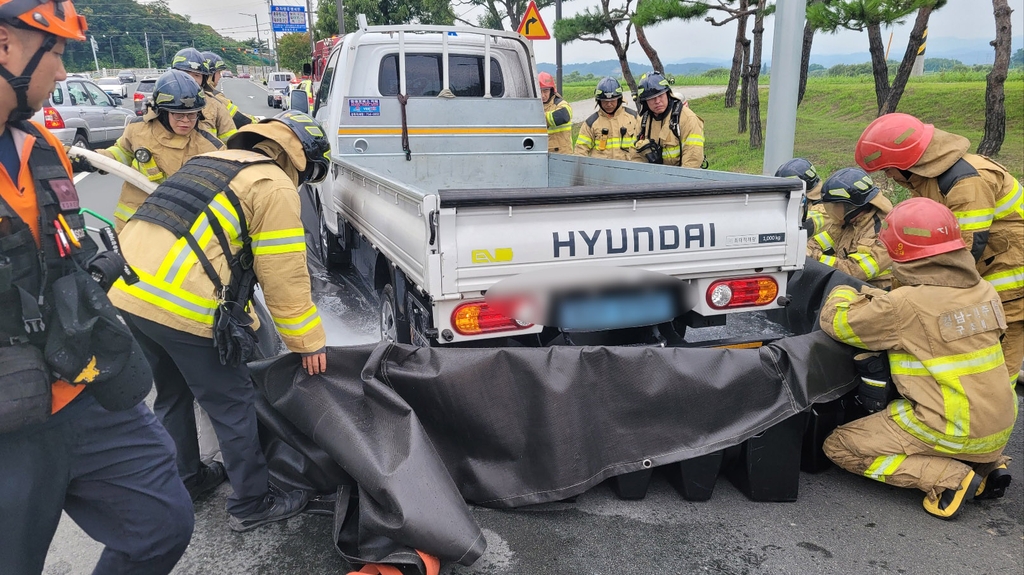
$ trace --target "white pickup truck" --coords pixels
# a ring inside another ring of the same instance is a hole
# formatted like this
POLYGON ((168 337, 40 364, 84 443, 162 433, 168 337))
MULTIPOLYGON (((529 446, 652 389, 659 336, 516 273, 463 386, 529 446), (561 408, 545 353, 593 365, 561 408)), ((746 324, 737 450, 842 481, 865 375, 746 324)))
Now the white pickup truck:
POLYGON ((795 180, 550 154, 531 45, 518 34, 478 28, 423 26, 368 27, 362 17, 358 29, 333 48, 311 110, 330 135, 332 168, 326 179, 308 190, 320 217, 321 257, 330 267, 350 266, 379 297, 382 337, 395 341, 423 345, 527 345, 611 343, 679 344, 686 326, 722 325, 727 314, 786 306, 787 274, 803 266, 806 233, 799 227, 804 184, 795 180), (489 290, 515 282, 545 297, 544 313, 526 318, 487 297, 489 290))

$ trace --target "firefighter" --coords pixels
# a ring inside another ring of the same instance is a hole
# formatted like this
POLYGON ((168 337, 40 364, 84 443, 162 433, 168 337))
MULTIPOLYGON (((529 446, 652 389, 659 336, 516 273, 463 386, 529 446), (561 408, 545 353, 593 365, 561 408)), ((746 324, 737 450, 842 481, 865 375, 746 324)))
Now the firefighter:
POLYGON ((883 289, 891 288, 891 262, 886 249, 878 237, 883 220, 893 207, 890 201, 884 196, 866 173, 858 168, 844 168, 836 172, 823 183, 821 195, 822 204, 828 217, 826 226, 807 241, 807 256, 838 269, 851 276, 883 289))
POLYGON ((61 59, 68 40, 85 40, 86 22, 71 2, 0 0, 0 309, 0 556, 0 571, 13 574, 40 573, 63 510, 90 536, 104 545, 94 573, 169 574, 190 541, 194 522, 192 505, 174 467, 174 449, 168 434, 142 401, 151 386, 151 374, 141 351, 99 285, 86 269, 106 284, 123 269, 123 261, 112 252, 101 252, 85 230, 72 177, 72 167, 58 138, 29 118, 45 104, 57 81, 67 78, 61 59))
POLYGON ((901 396, 883 410, 837 428, 824 442, 824 450, 830 459, 848 471, 896 486, 917 488, 927 493, 922 505, 928 513, 947 520, 957 514, 967 499, 1001 497, 1010 481, 1002 453, 1016 420, 1017 402, 1008 380, 999 340, 1006 325, 996 290, 979 276, 955 216, 945 206, 926 198, 912 198, 897 205, 886 218, 880 236, 893 261, 893 274, 899 286, 889 293, 867 286, 858 291, 843 285, 830 292, 820 315, 820 327, 837 340, 861 349, 887 352, 891 383, 879 376, 880 385, 894 385, 901 396))
POLYGON ((215 99, 223 105, 230 115, 236 128, 240 128, 245 125, 251 124, 254 120, 249 116, 241 112, 239 108, 221 91, 218 88, 221 77, 223 71, 227 69, 227 64, 219 55, 211 51, 206 51, 201 53, 207 62, 207 66, 211 73, 207 78, 207 84, 204 91, 207 96, 215 99))
POLYGON ((537 76, 543 101, 548 135, 548 152, 553 153, 572 154, 573 149, 572 142, 572 110, 568 103, 557 93, 554 79, 548 72, 542 72, 537 76))
POLYGON ((576 142, 575 154, 579 155, 616 160, 638 161, 634 148, 638 118, 636 112, 624 106, 622 88, 615 78, 605 77, 596 85, 595 98, 599 109, 582 123, 576 142))
POLYGON ((641 117, 636 144, 637 152, 646 162, 692 168, 706 168, 704 149, 704 122, 683 102, 673 95, 668 81, 658 71, 643 76, 638 86, 637 98, 641 117))
POLYGON ((808 231, 810 237, 824 230, 827 218, 821 198, 822 181, 815 168, 806 158, 795 158, 781 165, 775 173, 775 177, 793 177, 798 178, 805 182, 806 191, 803 212, 804 226, 808 231))
POLYGON ((866 170, 884 170, 886 175, 910 190, 913 195, 930 198, 947 206, 957 217, 963 237, 974 258, 979 274, 994 286, 1002 301, 1008 325, 1002 344, 1011 382, 1017 382, 1024 358, 1024 204, 1021 185, 1004 167, 986 157, 968 153, 969 141, 964 137, 940 130, 907 114, 895 113, 882 116, 866 127, 856 146, 856 161, 866 170))
MULTIPOLYGON (((200 127, 212 134, 223 142, 227 141, 236 131, 235 123, 230 112, 220 101, 210 98, 200 123, 200 127)), ((209 88, 208 81, 211 74, 206 58, 197 49, 189 47, 179 50, 173 58, 171 68, 183 71, 193 78, 205 92, 209 88)))
MULTIPOLYGON (((177 70, 171 70, 160 76, 154 87, 152 104, 141 120, 129 124, 113 146, 98 152, 121 163, 137 169, 151 181, 158 184, 177 171, 192 156, 223 148, 223 143, 207 131, 197 128, 208 101, 199 86, 189 75, 177 70)), ((147 193, 125 181, 114 213, 116 231, 120 232, 138 207, 147 198, 147 193)), ((82 162, 84 169, 89 169, 87 162, 82 162)))
POLYGON ((228 143, 230 149, 196 156, 160 186, 137 211, 121 233, 126 258, 141 278, 134 286, 118 280, 111 290, 111 299, 129 318, 152 365, 164 366, 154 370, 157 393, 155 408, 177 446, 179 471, 187 483, 203 483, 192 399, 197 400, 213 422, 233 494, 228 498, 229 526, 236 531, 244 531, 300 513, 307 501, 302 491, 282 492, 269 486, 267 465, 259 443, 253 388, 246 363, 254 345, 247 308, 255 282, 260 282, 273 321, 288 348, 302 356, 301 364, 312 375, 326 370, 325 333, 316 307, 311 300, 304 233, 300 215, 299 184, 321 181, 328 169, 326 136, 310 115, 288 110, 275 117, 243 127, 228 143))

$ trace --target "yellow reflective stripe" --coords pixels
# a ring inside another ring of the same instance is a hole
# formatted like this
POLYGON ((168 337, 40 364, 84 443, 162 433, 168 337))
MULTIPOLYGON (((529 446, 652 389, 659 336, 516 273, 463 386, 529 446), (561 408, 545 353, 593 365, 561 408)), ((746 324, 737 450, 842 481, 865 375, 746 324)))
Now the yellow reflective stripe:
POLYGON ((136 160, 132 160, 131 165, 134 169, 146 176, 151 182, 160 183, 164 182, 165 176, 156 163, 154 158, 151 156, 151 160, 143 164, 136 160))
POLYGON ((831 267, 836 267, 838 260, 837 256, 822 255, 817 259, 822 263, 831 267))
POLYGON ((1014 179, 1011 191, 996 201, 994 216, 996 220, 1004 218, 1010 215, 1015 211, 1024 218, 1024 196, 1020 183, 1014 179))
POLYGON ((236 129, 231 129, 226 132, 218 134, 213 132, 211 132, 221 140, 225 142, 233 135, 238 132, 236 129))
POLYGON ((851 302, 858 298, 858 293, 854 290, 850 288, 842 288, 836 290, 832 293, 830 297, 838 298, 846 301, 847 302, 851 302))
POLYGON ((897 425, 908 433, 931 446, 937 451, 950 454, 964 453, 971 454, 989 453, 1005 446, 1013 429, 1013 425, 1001 431, 981 438, 953 437, 930 428, 918 419, 914 413, 912 405, 908 400, 900 399, 890 403, 890 415, 897 425))
POLYGON ((823 251, 828 251, 834 249, 835 245, 833 240, 830 235, 827 231, 823 231, 813 236, 813 238, 823 251))
POLYGON ((557 126, 553 128, 548 128, 548 133, 551 134, 569 131, 573 128, 571 124, 562 124, 564 125, 557 126))
POLYGON ((274 317, 274 323, 278 330, 282 335, 298 337, 304 335, 309 332, 317 326, 321 324, 321 319, 315 306, 303 314, 295 318, 280 318, 274 317))
MULTIPOLYGON (((841 341, 850 345, 864 349, 868 348, 856 334, 850 325, 848 319, 848 309, 851 301, 842 301, 836 304, 836 313, 833 320, 833 328, 837 338, 841 341)), ((836 292, 832 297, 846 297, 842 292, 836 292)))
POLYGON ((677 145, 673 146, 670 146, 663 148, 663 158, 672 158, 679 157, 681 153, 681 146, 677 145))
MULTIPOLYGON (((161 266, 161 271, 169 261, 173 263, 164 275, 164 280, 176 286, 181 286, 187 276, 187 272, 200 260, 184 238, 179 238, 171 252, 165 258, 161 266)), ((209 221, 205 213, 201 213, 189 231, 194 238, 203 251, 214 236, 214 232, 210 226, 209 221)))
POLYGON ((214 313, 217 305, 216 301, 200 297, 184 290, 168 284, 140 270, 136 269, 137 274, 141 280, 129 286, 121 278, 116 281, 111 289, 117 289, 129 295, 180 316, 208 325, 212 326, 214 313))
POLYGON ((824 215, 820 212, 811 209, 808 213, 807 219, 811 220, 814 225, 814 233, 820 233, 825 224, 825 220, 824 215))
POLYGON ((868 280, 873 279, 881 275, 881 270, 876 260, 869 254, 860 252, 857 252, 849 254, 849 258, 855 261, 865 274, 868 280))
POLYGON ((128 166, 132 164, 132 154, 120 145, 119 142, 106 149, 114 156, 117 161, 128 166))
POLYGON ((114 216, 116 218, 126 222, 131 218, 137 210, 119 201, 115 209, 114 216))
POLYGON ((914 356, 910 354, 898 353, 890 351, 889 354, 890 370, 893 375, 926 376, 932 375, 919 360, 914 356))
POLYGON ((237 239, 241 234, 241 226, 236 211, 225 194, 222 192, 215 196, 213 200, 209 205, 212 211, 217 217, 217 218, 228 237, 229 241, 240 245, 237 239))
POLYGON ((685 139, 684 145, 690 145, 703 147, 705 142, 705 138, 701 135, 690 135, 685 139))
POLYGON ((995 210, 991 208, 965 211, 961 212, 954 212, 962 231, 977 231, 989 229, 994 219, 995 210))
POLYGON ((594 141, 589 137, 582 134, 577 135, 577 144, 582 144, 590 148, 594 148, 594 141))
POLYGON ((259 233, 252 236, 252 249, 254 255, 265 255, 306 251, 304 228, 292 228, 259 233))
POLYGON ((895 454, 893 455, 876 457, 870 466, 863 473, 864 476, 884 483, 887 476, 891 476, 908 456, 904 454, 895 454))
POLYGON ((991 283, 997 292, 1013 290, 1024 287, 1024 266, 1005 271, 986 275, 982 278, 991 283))

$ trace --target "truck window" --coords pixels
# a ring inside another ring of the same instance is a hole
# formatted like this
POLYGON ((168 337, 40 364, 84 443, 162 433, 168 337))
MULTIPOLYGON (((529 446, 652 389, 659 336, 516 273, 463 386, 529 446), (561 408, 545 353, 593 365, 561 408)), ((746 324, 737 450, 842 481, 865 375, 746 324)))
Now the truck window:
POLYGON ((324 102, 328 100, 333 82, 333 75, 338 62, 340 50, 332 55, 327 62, 316 97, 313 113, 315 115, 324 102))
MULTIPOLYGON (((429 97, 437 96, 441 89, 443 74, 442 54, 406 54, 407 69, 406 74, 407 90, 410 97, 420 96, 429 97)), ((451 90, 457 97, 484 97, 483 56, 449 54, 449 81, 451 90)), ((396 96, 399 91, 398 54, 389 54, 382 59, 378 76, 378 88, 382 96, 396 96)), ((493 57, 490 62, 491 70, 491 96, 500 98, 504 93, 504 83, 500 66, 493 57)))

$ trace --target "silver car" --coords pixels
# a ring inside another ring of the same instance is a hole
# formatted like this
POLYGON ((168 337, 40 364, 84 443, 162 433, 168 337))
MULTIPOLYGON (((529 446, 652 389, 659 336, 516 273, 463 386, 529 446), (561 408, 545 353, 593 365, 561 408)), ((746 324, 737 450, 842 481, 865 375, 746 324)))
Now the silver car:
POLYGON ((119 96, 124 99, 128 97, 128 88, 127 84, 121 82, 120 78, 114 77, 104 77, 96 80, 96 82, 104 91, 113 96, 119 96))
POLYGON ((66 145, 76 144, 90 148, 95 148, 108 146, 121 136, 128 121, 135 118, 134 111, 120 107, 121 99, 109 95, 93 82, 83 78, 69 78, 67 80, 58 82, 47 104, 32 118, 38 123, 44 125, 66 145))

